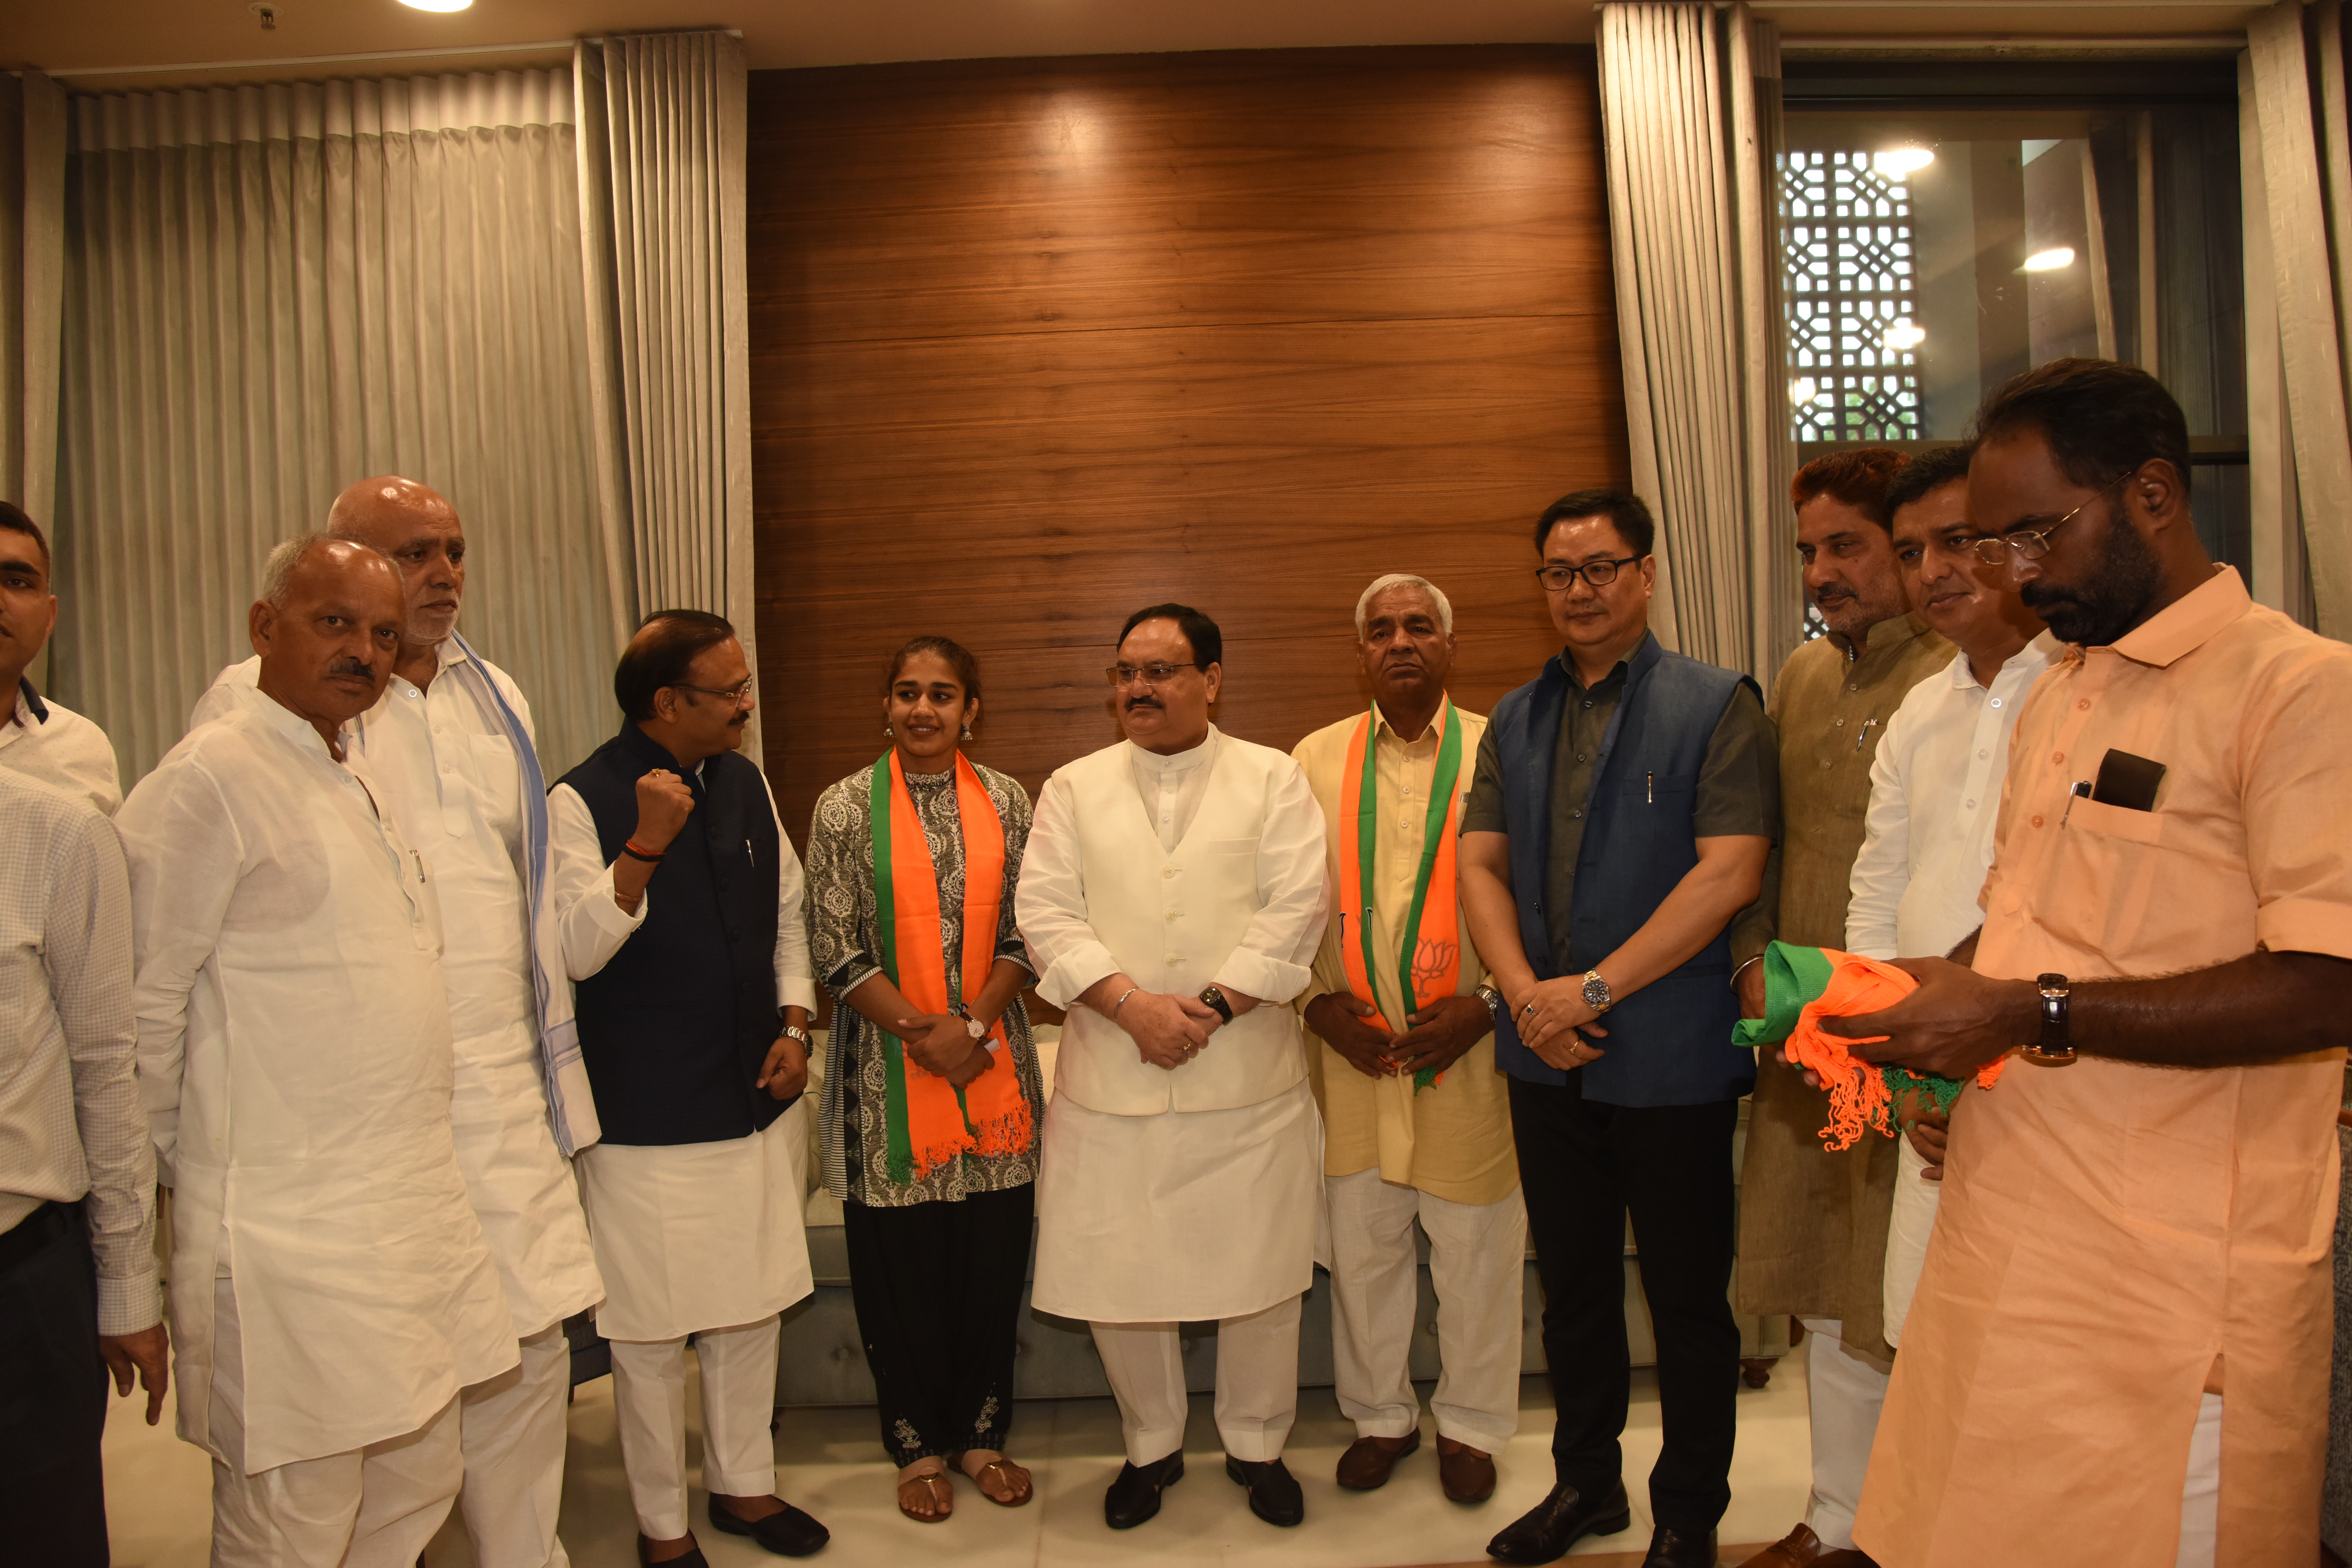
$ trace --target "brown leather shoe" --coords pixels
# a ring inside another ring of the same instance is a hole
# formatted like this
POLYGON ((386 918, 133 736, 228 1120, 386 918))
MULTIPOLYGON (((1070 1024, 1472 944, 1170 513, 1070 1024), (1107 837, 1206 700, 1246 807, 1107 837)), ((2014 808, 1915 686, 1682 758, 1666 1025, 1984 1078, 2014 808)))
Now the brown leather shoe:
POLYGON ((1801 1522, 1782 1540, 1748 1560, 1740 1568, 1814 1568, 1822 1562, 1822 1544, 1815 1533, 1806 1525, 1801 1522))
POLYGON ((1417 1450, 1422 1438, 1417 1428, 1402 1438, 1367 1436, 1357 1438, 1342 1455, 1337 1468, 1337 1482, 1344 1489, 1363 1491, 1377 1489, 1386 1484, 1397 1461, 1417 1450))
POLYGON ((1444 1496, 1453 1502, 1467 1504, 1482 1503, 1493 1494, 1496 1482, 1496 1468, 1490 1455, 1441 1436, 1438 1443, 1440 1479, 1444 1496))

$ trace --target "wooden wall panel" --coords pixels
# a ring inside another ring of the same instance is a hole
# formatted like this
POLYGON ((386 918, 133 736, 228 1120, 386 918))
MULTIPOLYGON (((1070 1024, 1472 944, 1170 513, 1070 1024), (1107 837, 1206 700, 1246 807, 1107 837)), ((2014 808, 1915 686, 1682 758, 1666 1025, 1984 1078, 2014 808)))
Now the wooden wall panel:
POLYGON ((761 685, 768 765, 788 827, 803 841, 815 794, 881 752, 879 694, 887 655, 914 634, 954 636, 982 659, 987 708, 972 753, 1037 788, 1055 765, 1118 738, 1101 668, 1128 611, 1169 597, 1199 605, 1226 631, 1224 729, 1283 748, 1365 700, 1353 657, 1352 606, 1365 582, 1385 571, 1419 571, 1448 590, 1462 643, 1455 695, 1482 710, 1552 652, 1527 534, 1540 507, 1570 488, 1625 481, 1626 456, 1591 53, 1563 47, 1300 51, 958 63, 752 73, 751 106, 750 279, 761 685))

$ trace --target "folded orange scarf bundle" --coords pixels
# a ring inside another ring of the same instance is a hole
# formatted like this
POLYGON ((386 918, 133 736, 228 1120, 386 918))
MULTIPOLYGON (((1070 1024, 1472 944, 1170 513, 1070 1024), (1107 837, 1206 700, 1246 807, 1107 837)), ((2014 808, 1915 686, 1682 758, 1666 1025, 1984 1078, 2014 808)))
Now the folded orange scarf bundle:
MULTIPOLYGON (((1892 964, 1838 951, 1773 942, 1764 956, 1767 1004, 1763 1019, 1742 1019, 1734 1031, 1735 1044, 1758 1046, 1780 1043, 1792 1065, 1813 1071, 1831 1095, 1831 1123, 1820 1131, 1831 1151, 1849 1149, 1870 1128, 1891 1136, 1896 1133, 1896 1099, 1916 1089, 1933 1098, 1938 1111, 1947 1111, 1962 1086, 1958 1081, 1864 1062, 1853 1056, 1851 1047, 1866 1042, 1829 1034, 1820 1026, 1823 1018, 1862 1016, 1891 1006, 1917 985, 1915 976, 1892 964)), ((1989 1089, 2000 1073, 2001 1060, 1995 1060, 1974 1075, 1979 1085, 1989 1089)))

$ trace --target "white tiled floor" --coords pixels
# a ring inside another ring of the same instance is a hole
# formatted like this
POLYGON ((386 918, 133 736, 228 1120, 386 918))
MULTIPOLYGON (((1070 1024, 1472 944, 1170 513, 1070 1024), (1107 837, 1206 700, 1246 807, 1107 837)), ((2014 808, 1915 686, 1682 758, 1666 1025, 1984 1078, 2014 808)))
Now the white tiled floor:
MULTIPOLYGON (((1482 1560, 1486 1540, 1548 1489, 1550 1400, 1541 1378, 1523 1383, 1521 1432, 1498 1459, 1501 1481, 1495 1498, 1475 1509, 1447 1503, 1438 1489, 1431 1426, 1421 1453, 1401 1465, 1388 1488, 1370 1494, 1342 1492, 1331 1479, 1337 1458, 1353 1436, 1328 1389, 1306 1390, 1286 1459, 1306 1490, 1307 1521, 1297 1531, 1276 1531, 1249 1516, 1239 1489, 1224 1478, 1207 1395, 1194 1396, 1185 1480, 1169 1492, 1161 1516, 1130 1533, 1112 1533, 1101 1523, 1101 1494, 1121 1462, 1118 1415, 1108 1399, 1033 1402, 1019 1406, 1013 1452, 1035 1472, 1037 1498, 1023 1510, 999 1510, 959 1482, 953 1519, 931 1527, 901 1519, 870 1409, 789 1411, 778 1434, 782 1493, 829 1525, 834 1542, 818 1562, 896 1566, 920 1556, 970 1568, 1086 1568, 1100 1564, 1209 1563, 1290 1568, 1370 1568, 1482 1560)), ((119 1568, 202 1568, 207 1555, 209 1461, 171 1435, 171 1414, 152 1431, 140 1424, 134 1405, 115 1403, 106 1443, 114 1557, 119 1568)), ((1731 1509, 1719 1535, 1725 1543, 1776 1541, 1804 1511, 1809 1462, 1801 1355, 1781 1361, 1767 1390, 1742 1390, 1731 1509)), ((634 1531, 618 1452, 609 1378, 583 1385, 572 1407, 562 1535, 578 1568, 635 1568, 634 1531)), ((1638 1551, 1648 1540, 1645 1477, 1659 1447, 1654 1379, 1637 1373, 1624 1451, 1635 1526, 1619 1536, 1583 1543, 1576 1556, 1638 1551)), ((714 1568, 773 1563, 758 1547, 704 1529, 698 1536, 714 1568)), ((472 1560, 454 1519, 428 1553, 428 1568, 465 1568, 472 1560)), ((689 1387, 689 1422, 698 1422, 698 1394, 689 1387)), ((691 1436, 688 1462, 698 1461, 698 1436, 691 1436)))

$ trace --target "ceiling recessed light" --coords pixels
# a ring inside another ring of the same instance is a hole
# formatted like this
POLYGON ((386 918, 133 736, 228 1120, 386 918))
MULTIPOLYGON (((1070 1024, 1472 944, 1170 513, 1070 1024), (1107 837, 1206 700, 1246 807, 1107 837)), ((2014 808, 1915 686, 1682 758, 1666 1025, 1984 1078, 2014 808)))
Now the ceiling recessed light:
POLYGON ((2075 258, 2075 253, 2070 247, 2057 247, 2033 254, 2023 262, 2021 270, 2030 272, 2052 271, 2064 268, 2072 265, 2075 258))
POLYGON ((1887 177, 1899 179, 1927 166, 1935 161, 1935 153, 1928 149, 1914 147, 1895 149, 1880 152, 1874 156, 1874 163, 1878 173, 1887 177))
POLYGON ((437 13, 451 13, 469 8, 473 0, 402 0, 402 4, 415 9, 437 13))

